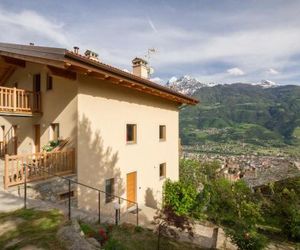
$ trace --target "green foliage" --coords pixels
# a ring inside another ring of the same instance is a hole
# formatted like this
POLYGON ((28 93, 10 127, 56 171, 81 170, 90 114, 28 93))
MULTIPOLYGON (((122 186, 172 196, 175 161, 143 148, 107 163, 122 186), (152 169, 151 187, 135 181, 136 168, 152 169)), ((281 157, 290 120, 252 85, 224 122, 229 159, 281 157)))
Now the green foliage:
POLYGON ((195 187, 197 189, 199 189, 201 185, 207 182, 207 180, 215 179, 216 177, 216 170, 220 169, 220 164, 217 162, 200 162, 196 160, 188 159, 182 159, 181 161, 180 159, 180 164, 179 171, 180 181, 186 185, 191 185, 195 187))
POLYGON ((195 205, 195 203, 197 199, 198 193, 194 187, 195 186, 191 185, 178 181, 176 181, 166 180, 165 184, 164 185, 164 206, 168 206, 172 207, 176 214, 181 215, 189 215, 195 205))
POLYGON ((267 238, 260 234, 255 230, 248 230, 241 226, 238 227, 234 228, 225 228, 225 232, 238 247, 239 249, 244 250, 258 250, 263 249, 265 248, 267 244, 267 238))
POLYGON ((49 141, 48 144, 44 145, 42 148, 44 151, 49 152, 50 152, 59 145, 60 141, 59 143, 59 140, 51 140, 53 141, 49 141))
POLYGON ((122 244, 121 242, 115 239, 111 238, 106 242, 106 244, 104 246, 105 250, 124 250, 126 249, 122 244))
POLYGON ((91 225, 82 222, 78 223, 80 224, 80 227, 84 234, 89 236, 90 237, 94 236, 96 233, 95 229, 90 226, 91 225))
POLYGON ((289 238, 300 242, 300 178, 295 178, 297 179, 292 179, 281 182, 274 183, 264 190, 262 197, 264 201, 263 212, 265 217, 272 218, 273 225, 280 228, 283 233, 289 238))

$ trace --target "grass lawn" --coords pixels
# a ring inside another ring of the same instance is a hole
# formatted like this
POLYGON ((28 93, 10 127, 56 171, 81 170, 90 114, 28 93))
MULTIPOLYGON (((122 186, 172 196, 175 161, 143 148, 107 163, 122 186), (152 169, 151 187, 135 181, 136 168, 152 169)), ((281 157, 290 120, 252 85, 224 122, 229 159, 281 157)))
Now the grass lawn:
MULTIPOLYGON (((131 250, 137 250, 135 249, 144 250, 157 250, 157 236, 151 230, 140 228, 141 227, 136 228, 134 225, 125 225, 117 226, 119 227, 114 226, 110 235, 111 239, 116 240, 121 243, 122 247, 117 249, 124 250, 122 249, 131 250)), ((191 244, 181 242, 167 238, 161 238, 160 250, 178 250, 199 249, 203 249, 191 244)))
POLYGON ((28 247, 28 249, 35 247, 53 250, 59 250, 64 249, 56 239, 56 233, 60 226, 64 223, 64 219, 63 215, 56 210, 47 211, 38 211, 30 209, 21 209, 16 211, 8 213, 0 213, 0 249, 19 249, 23 247, 28 247))

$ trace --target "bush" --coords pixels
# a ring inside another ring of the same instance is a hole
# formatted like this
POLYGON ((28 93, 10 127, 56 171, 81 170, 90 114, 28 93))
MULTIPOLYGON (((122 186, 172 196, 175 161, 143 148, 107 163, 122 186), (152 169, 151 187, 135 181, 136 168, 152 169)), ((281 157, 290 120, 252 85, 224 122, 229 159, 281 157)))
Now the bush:
POLYGON ((107 250, 125 250, 125 248, 118 240, 110 238, 106 243, 104 246, 104 249, 107 250))
POLYGON ((190 215, 194 207, 197 200, 198 193, 195 188, 191 185, 186 184, 179 181, 174 181, 168 180, 165 182, 164 189, 164 206, 172 207, 172 208, 177 215, 190 215))
POLYGON ((225 228, 225 232, 227 236, 229 236, 233 242, 234 243, 238 246, 238 249, 245 250, 258 250, 263 249, 266 247, 267 243, 267 239, 262 235, 258 233, 255 229, 249 230, 246 229, 242 227, 238 227, 236 228, 225 228))

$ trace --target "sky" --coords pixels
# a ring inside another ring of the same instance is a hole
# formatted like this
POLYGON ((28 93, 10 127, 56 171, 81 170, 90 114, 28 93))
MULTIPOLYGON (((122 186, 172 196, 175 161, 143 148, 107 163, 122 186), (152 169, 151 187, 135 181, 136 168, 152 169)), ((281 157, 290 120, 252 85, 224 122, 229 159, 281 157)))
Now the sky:
POLYGON ((78 46, 82 54, 87 49, 97 52, 101 61, 123 69, 131 70, 131 61, 135 56, 142 57, 148 54, 148 49, 154 48, 157 52, 151 53, 149 61, 154 70, 152 77, 154 81, 165 83, 168 79, 185 75, 189 75, 203 82, 227 83, 240 82, 258 82, 262 80, 269 80, 281 84, 300 84, 300 0, 189 0, 183 1, 169 0, 112 0, 108 1, 96 0, 21 0, 0 0, 0 41, 13 43, 28 44, 32 41, 35 45, 61 47, 72 50, 73 46, 78 46))

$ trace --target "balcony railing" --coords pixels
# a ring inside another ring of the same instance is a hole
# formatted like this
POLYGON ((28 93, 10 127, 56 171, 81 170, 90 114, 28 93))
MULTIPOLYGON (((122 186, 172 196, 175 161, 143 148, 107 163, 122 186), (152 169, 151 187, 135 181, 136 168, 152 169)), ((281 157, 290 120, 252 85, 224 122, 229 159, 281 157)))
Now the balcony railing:
POLYGON ((75 173, 75 150, 72 148, 64 150, 55 152, 44 152, 31 154, 17 155, 5 155, 4 176, 4 187, 7 188, 11 186, 18 185, 24 183, 25 179, 25 174, 28 182, 47 179, 52 177, 51 175, 65 175, 75 173), (51 174, 49 175, 47 173, 47 172, 51 174))
POLYGON ((0 141, 0 157, 3 157, 6 153, 6 146, 4 141, 0 141))
POLYGON ((34 114, 41 113, 41 96, 39 92, 35 92, 21 89, 14 88, 0 87, 0 113, 5 113, 26 114, 34 114))

